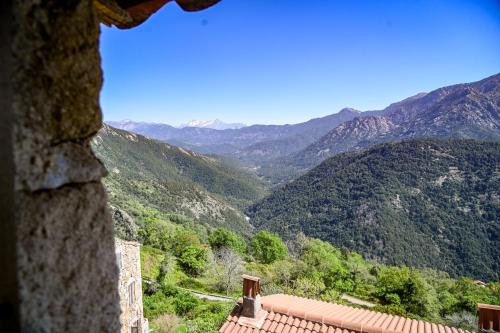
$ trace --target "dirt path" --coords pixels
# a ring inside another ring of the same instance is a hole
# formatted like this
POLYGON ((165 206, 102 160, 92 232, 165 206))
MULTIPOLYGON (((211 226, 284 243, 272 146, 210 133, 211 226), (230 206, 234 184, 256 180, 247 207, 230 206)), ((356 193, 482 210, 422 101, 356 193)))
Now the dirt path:
MULTIPOLYGON (((235 302, 235 299, 230 297, 210 294, 202 292, 184 288, 179 288, 181 289, 189 292, 201 299, 206 299, 214 301, 229 302, 235 302)), ((372 303, 359 299, 355 297, 344 294, 341 298, 353 304, 361 305, 367 307, 372 308, 376 306, 376 304, 372 303)))
POLYGON ((178 288, 187 291, 191 293, 197 297, 201 299, 206 299, 215 301, 228 302, 235 302, 235 299, 230 297, 224 296, 215 295, 201 292, 189 289, 182 288, 178 288))
POLYGON ((353 304, 361 305, 364 306, 372 308, 376 306, 376 304, 365 301, 345 294, 343 294, 341 298, 353 304))

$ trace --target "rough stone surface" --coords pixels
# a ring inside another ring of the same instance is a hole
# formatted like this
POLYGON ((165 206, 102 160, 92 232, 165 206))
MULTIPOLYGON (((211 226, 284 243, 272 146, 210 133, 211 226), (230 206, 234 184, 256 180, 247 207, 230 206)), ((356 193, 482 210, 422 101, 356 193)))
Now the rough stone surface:
POLYGON ((119 332, 118 272, 116 268, 112 222, 106 202, 106 195, 100 179, 106 171, 90 150, 89 141, 102 125, 99 104, 99 93, 102 82, 98 44, 99 36, 99 25, 91 0, 26 0, 14 2, 15 33, 13 49, 13 107, 15 119, 14 127, 15 195, 17 234, 17 262, 21 332, 119 332))
POLYGON ((109 216, 106 200, 95 201, 91 198, 103 198, 105 194, 100 182, 77 185, 65 186, 55 190, 50 190, 24 195, 19 203, 24 208, 20 213, 20 218, 23 222, 18 230, 20 243, 18 276, 21 283, 21 314, 23 329, 29 332, 116 332, 117 327, 113 320, 117 315, 118 300, 114 297, 117 289, 117 271, 112 238, 112 225, 107 223, 109 216))
MULTIPOLYGON (((28 0, 18 2, 15 11, 18 23, 16 39, 14 47, 15 66, 15 91, 19 93, 13 103, 21 116, 17 118, 16 134, 18 146, 16 157, 18 168, 17 188, 31 188, 31 183, 39 183, 40 172, 52 168, 52 156, 58 153, 49 151, 65 150, 60 145, 69 142, 86 146, 91 137, 101 128, 101 114, 99 106, 99 93, 102 83, 102 76, 98 46, 99 26, 90 0, 56 1, 45 1, 28 0)), ((82 163, 83 170, 88 167, 82 163)))
POLYGON ((54 189, 66 184, 75 183, 84 183, 90 181, 98 181, 107 173, 105 168, 89 149, 87 145, 76 144, 71 142, 65 142, 52 147, 43 147, 36 156, 31 156, 34 160, 28 174, 24 180, 24 184, 30 191, 34 191, 42 189, 54 189))
POLYGON ((144 332, 144 328, 148 326, 147 320, 144 319, 143 314, 142 291, 142 284, 140 258, 140 243, 127 241, 116 238, 115 243, 117 259, 119 262, 120 270, 119 287, 118 287, 120 298, 121 316, 120 314, 121 333, 127 333, 131 332, 131 327, 137 327, 138 332, 144 332), (133 300, 131 303, 130 295, 130 288, 131 284, 134 286, 133 300))

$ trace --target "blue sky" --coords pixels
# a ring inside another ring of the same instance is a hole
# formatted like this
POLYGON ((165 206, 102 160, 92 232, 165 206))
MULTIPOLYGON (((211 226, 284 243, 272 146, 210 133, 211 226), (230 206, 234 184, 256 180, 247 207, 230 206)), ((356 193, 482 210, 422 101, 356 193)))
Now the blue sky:
POLYGON ((347 106, 363 110, 381 109, 391 103, 420 92, 451 84, 474 81, 500 72, 500 3, 495 0, 473 1, 443 0, 383 1, 329 0, 223 0, 217 5, 203 12, 185 13, 174 3, 168 4, 141 26, 130 30, 102 27, 101 47, 105 82, 101 96, 105 120, 127 119, 168 123, 175 125, 194 119, 221 119, 227 122, 271 124, 295 123, 334 113, 347 106))

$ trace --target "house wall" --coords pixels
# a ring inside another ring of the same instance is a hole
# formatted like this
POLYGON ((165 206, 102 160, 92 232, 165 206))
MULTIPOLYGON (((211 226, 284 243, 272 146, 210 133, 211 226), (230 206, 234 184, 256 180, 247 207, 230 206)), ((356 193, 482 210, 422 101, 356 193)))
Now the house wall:
POLYGON ((9 75, 0 81, 2 93, 2 146, 2 175, 2 202, 9 207, 2 217, 2 238, 6 252, 1 254, 8 272, 0 279, 0 331, 45 332, 119 332, 118 272, 115 263, 112 223, 106 204, 106 194, 100 180, 107 172, 91 151, 89 141, 102 125, 99 104, 99 93, 102 83, 99 50, 99 25, 91 0, 30 0, 12 1, 2 1, 2 39, 10 39, 6 44, 2 43, 0 61, 3 75, 9 75))
POLYGON ((120 314, 121 333, 131 333, 130 325, 136 319, 138 324, 138 332, 144 332, 144 322, 142 296, 142 284, 140 258, 140 244, 136 242, 126 241, 115 238, 115 247, 117 255, 117 260, 121 260, 121 267, 119 279, 119 288, 121 315, 120 314), (135 298, 134 303, 130 306, 129 297, 129 287, 130 283, 133 283, 135 287, 135 298))

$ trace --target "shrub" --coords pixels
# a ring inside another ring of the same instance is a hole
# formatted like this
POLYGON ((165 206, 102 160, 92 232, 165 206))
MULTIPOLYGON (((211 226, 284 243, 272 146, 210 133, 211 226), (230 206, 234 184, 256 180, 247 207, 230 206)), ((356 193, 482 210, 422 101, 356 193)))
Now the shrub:
POLYGON ((279 236, 275 234, 265 231, 259 231, 254 237, 251 242, 252 252, 253 255, 259 262, 267 264, 273 263, 275 261, 284 259, 288 255, 288 251, 286 246, 279 236))
POLYGON ((180 229, 176 231, 173 237, 171 247, 172 247, 172 251, 175 256, 179 257, 185 252, 188 247, 200 247, 201 243, 197 235, 192 231, 184 228, 180 228, 180 229))
POLYGON ((195 296, 187 292, 181 292, 183 291, 179 292, 178 292, 173 302, 175 313, 180 316, 184 316, 185 315, 189 312, 196 308, 196 306, 200 303, 199 299, 195 296))
POLYGON ((154 320, 153 325, 157 328, 156 332, 161 333, 171 333, 175 332, 178 327, 180 323, 180 318, 178 317, 174 314, 162 314, 154 320))
POLYGON ((144 313, 145 317, 153 319, 164 313, 174 313, 174 307, 172 303, 172 300, 165 296, 162 292, 158 292, 150 296, 145 295, 143 299, 144 313))
POLYGON ((477 317, 473 314, 467 311, 463 311, 459 313, 455 313, 445 317, 448 324, 449 325, 454 327, 458 327, 472 332, 477 329, 477 317))
POLYGON ((227 229, 223 228, 216 228, 212 233, 209 238, 209 242, 211 247, 215 250, 219 250, 222 248, 229 248, 241 254, 244 254, 246 250, 246 244, 244 240, 237 234, 227 229))
POLYGON ((197 333, 218 332, 219 328, 222 326, 228 315, 233 307, 233 303, 215 303, 211 302, 207 304, 207 302, 203 302, 204 304, 198 307, 193 311, 192 316, 193 320, 188 323, 189 328, 188 332, 193 333, 197 333))
POLYGON ((163 283, 161 286, 161 290, 164 295, 168 297, 175 297, 180 291, 177 287, 171 284, 167 283, 163 283))
POLYGON ((182 253, 180 257, 178 258, 178 262, 181 268, 187 273, 193 276, 197 276, 201 274, 204 270, 206 266, 207 262, 207 253, 206 248, 199 246, 188 246, 182 253))

